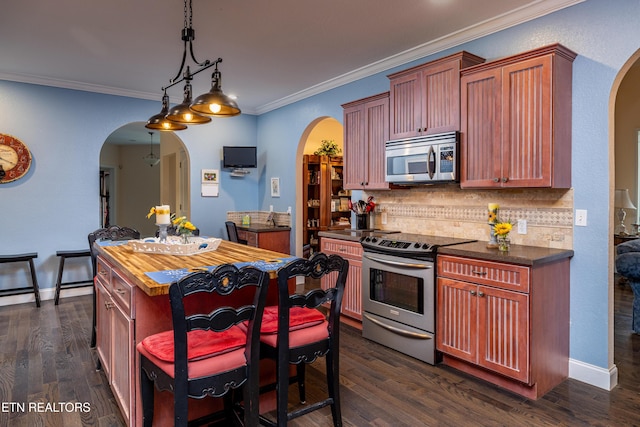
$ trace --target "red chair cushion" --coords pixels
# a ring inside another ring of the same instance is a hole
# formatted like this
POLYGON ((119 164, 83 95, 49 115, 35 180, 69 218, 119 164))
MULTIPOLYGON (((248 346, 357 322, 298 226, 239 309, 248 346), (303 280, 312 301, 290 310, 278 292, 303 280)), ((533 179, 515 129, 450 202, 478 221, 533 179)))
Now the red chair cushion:
MULTIPOLYGON (((325 316, 318 310, 305 307, 292 307, 290 310, 290 326, 289 330, 292 331, 318 325, 326 320, 325 316)), ((261 334, 276 334, 278 326, 278 306, 269 306, 264 309, 263 319, 261 327, 261 334)))
MULTIPOLYGON (((328 329, 328 323, 326 320, 322 322, 309 327, 290 331, 289 336, 289 348, 294 348, 303 346, 312 343, 325 340, 329 338, 328 329)), ((277 345, 277 334, 261 334, 260 339, 262 343, 275 348, 277 345)))
MULTIPOLYGON (((237 326, 233 326, 229 329, 221 332, 216 332, 208 330, 194 330, 187 333, 187 356, 189 361, 193 361, 215 356, 235 350, 245 346, 246 342, 246 334, 242 329, 237 326)), ((174 363, 174 342, 173 331, 171 330, 149 336, 142 340, 142 344, 149 354, 162 361, 174 363)))
MULTIPOLYGON (((198 378, 205 377, 232 370, 247 365, 244 346, 241 348, 214 356, 188 362, 188 378, 198 378)), ((138 352, 143 355, 161 369, 172 378, 174 377, 175 368, 173 362, 168 362, 158 359, 148 352, 142 343, 138 343, 137 348, 138 352)))

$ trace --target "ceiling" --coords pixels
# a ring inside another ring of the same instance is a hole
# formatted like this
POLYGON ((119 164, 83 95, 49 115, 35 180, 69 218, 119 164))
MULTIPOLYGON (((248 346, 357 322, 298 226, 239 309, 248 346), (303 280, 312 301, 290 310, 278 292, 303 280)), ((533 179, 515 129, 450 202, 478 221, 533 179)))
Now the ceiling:
MULTIPOLYGON (((235 95, 244 113, 260 114, 339 85, 379 72, 583 1, 578 0, 280 0, 193 0, 194 52, 198 61, 221 59, 222 86, 225 93, 235 95)), ((182 53, 181 31, 184 26, 184 2, 179 0, 22 0, 3 2, 0 18, 0 79, 156 100, 160 111, 162 90, 178 72, 182 53)), ((193 80, 194 97, 209 90, 211 73, 207 69, 193 80)), ((182 85, 176 85, 168 90, 172 103, 182 102, 182 85)))

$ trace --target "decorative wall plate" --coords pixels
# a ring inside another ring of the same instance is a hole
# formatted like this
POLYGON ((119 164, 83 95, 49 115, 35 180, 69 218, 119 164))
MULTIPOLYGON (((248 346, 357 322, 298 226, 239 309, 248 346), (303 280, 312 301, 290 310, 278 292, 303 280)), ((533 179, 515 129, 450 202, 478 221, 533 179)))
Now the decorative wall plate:
POLYGON ((8 134, 0 134, 0 184, 14 181, 24 176, 30 168, 32 161, 32 157, 30 152, 26 145, 18 139, 8 134))

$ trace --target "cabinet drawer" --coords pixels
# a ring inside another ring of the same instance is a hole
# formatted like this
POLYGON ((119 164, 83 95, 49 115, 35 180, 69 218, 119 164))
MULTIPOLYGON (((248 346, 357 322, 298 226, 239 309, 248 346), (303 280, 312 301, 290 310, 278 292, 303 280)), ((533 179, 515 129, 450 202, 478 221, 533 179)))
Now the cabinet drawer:
POLYGON ((336 239, 326 238, 321 238, 321 251, 330 254, 336 254, 346 258, 361 260, 363 251, 360 243, 336 239))
POLYGON ((248 246, 258 247, 258 233, 250 232, 243 230, 238 230, 238 239, 246 241, 248 246))
POLYGON ((529 286, 530 270, 528 267, 509 264, 458 257, 446 255, 438 256, 437 267, 437 272, 438 276, 461 280, 522 292, 529 293, 529 286))
POLYGON ((132 310, 133 288, 127 281, 116 272, 112 272, 112 289, 111 294, 114 300, 122 310, 129 318, 133 318, 132 310))
POLYGON ((111 290, 111 280, 112 270, 109 264, 100 257, 98 257, 96 264, 96 277, 101 283, 106 290, 110 292, 111 290))

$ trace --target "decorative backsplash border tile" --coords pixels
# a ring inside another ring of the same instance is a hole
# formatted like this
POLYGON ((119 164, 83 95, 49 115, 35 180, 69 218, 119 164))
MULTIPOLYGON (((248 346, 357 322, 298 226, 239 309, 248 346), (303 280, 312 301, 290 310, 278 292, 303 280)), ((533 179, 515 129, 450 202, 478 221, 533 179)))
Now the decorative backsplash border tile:
MULTIPOLYGON (((414 205, 405 204, 401 205, 390 203, 377 203, 378 212, 384 212, 394 217, 418 218, 457 221, 476 222, 487 223, 487 207, 434 206, 414 205)), ((573 221, 573 210, 569 208, 508 208, 499 210, 499 217, 503 220, 510 220, 525 219, 529 226, 572 227, 573 221)))

